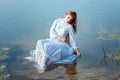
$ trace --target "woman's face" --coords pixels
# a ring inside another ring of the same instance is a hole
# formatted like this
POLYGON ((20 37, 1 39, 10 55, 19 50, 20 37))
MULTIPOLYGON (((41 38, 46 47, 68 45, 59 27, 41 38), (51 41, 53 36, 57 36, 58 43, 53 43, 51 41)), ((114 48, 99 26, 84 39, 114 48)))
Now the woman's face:
POLYGON ((70 15, 66 15, 64 20, 66 21, 64 22, 71 23, 73 19, 74 18, 70 15))

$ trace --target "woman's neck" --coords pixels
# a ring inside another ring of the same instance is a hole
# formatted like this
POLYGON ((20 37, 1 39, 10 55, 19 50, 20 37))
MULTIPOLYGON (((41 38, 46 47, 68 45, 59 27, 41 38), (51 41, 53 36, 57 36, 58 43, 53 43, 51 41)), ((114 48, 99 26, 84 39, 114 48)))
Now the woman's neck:
POLYGON ((69 24, 64 18, 63 19, 64 22, 69 24))

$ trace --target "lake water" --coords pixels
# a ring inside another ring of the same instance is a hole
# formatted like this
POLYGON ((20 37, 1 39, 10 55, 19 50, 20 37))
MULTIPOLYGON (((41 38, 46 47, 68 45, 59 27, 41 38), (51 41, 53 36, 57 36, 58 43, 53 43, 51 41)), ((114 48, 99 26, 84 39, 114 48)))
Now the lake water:
POLYGON ((34 0, 36 1, 30 0, 0 0, 0 46, 6 47, 10 47, 11 48, 9 52, 9 53, 11 57, 7 62, 6 72, 0 72, 0 75, 4 73, 9 73, 10 77, 9 79, 14 80, 38 79, 43 80, 67 80, 65 79, 72 80, 120 80, 120 64, 116 65, 116 62, 111 60, 107 60, 107 65, 106 65, 102 55, 103 55, 102 44, 103 46, 109 48, 111 52, 115 52, 116 50, 116 41, 102 41, 98 39, 98 34, 96 34, 100 31, 107 31, 116 34, 120 34, 120 1, 118 0, 75 0, 77 1, 69 0, 58 0, 60 1, 54 0, 49 1, 45 0, 34 0), (78 16, 77 23, 77 40, 82 56, 80 59, 77 59, 77 67, 76 65, 77 73, 74 75, 67 75, 63 72, 65 72, 65 68, 61 66, 58 67, 52 70, 48 71, 43 74, 38 74, 32 63, 27 60, 23 58, 29 55, 29 51, 35 49, 36 43, 37 40, 42 39, 49 38, 49 30, 53 22, 56 18, 60 18, 64 17, 64 15, 68 10, 72 10, 76 11, 78 16))

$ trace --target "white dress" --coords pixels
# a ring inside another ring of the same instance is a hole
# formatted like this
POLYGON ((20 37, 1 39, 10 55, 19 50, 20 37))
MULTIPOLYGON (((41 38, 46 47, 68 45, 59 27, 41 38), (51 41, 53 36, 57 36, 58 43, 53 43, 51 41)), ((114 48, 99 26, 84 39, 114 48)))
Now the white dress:
POLYGON ((40 69, 46 70, 48 65, 49 65, 53 63, 55 64, 56 63, 64 64, 71 63, 76 59, 76 55, 74 53, 74 49, 77 48, 78 48, 75 38, 74 31, 71 25, 67 23, 66 23, 60 18, 58 19, 56 19, 52 25, 50 29, 50 39, 46 39, 38 40, 36 45, 36 49, 35 50, 31 52, 32 57, 33 55, 32 61, 35 61, 35 67, 36 67, 40 69), (58 35, 63 36, 61 37, 66 37, 69 33, 70 45, 68 43, 60 41, 60 40, 54 38, 58 35))

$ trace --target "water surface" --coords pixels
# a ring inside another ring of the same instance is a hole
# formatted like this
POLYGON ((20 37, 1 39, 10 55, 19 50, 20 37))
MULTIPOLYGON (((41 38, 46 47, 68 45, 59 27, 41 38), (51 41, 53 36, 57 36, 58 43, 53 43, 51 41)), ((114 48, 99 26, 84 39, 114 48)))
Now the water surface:
POLYGON ((29 51, 35 49, 36 43, 37 40, 42 39, 49 38, 49 30, 53 22, 56 18, 62 18, 66 12, 66 11, 70 10, 74 10, 76 11, 78 15, 78 19, 77 24, 78 22, 78 26, 77 40, 82 56, 80 59, 77 59, 77 72, 78 73, 73 76, 77 80, 103 80, 101 79, 108 80, 116 80, 120 79, 119 66, 118 64, 117 66, 115 61, 107 60, 109 64, 105 65, 104 62, 100 63, 103 58, 102 55, 103 51, 102 50, 101 45, 103 45, 110 49, 114 51, 116 51, 116 45, 114 41, 105 41, 97 40, 98 36, 97 32, 101 30, 106 30, 110 32, 120 34, 120 22, 119 24, 120 18, 120 1, 118 0, 102 0, 98 1, 94 0, 78 0, 74 1, 72 0, 68 1, 62 0, 58 1, 54 0, 49 1, 45 0, 34 0, 36 1, 30 0, 0 0, 0 45, 2 46, 6 46, 11 48, 10 55, 12 58, 8 61, 8 65, 7 69, 9 74, 11 75, 10 79, 15 79, 17 80, 18 78, 25 79, 30 79, 61 80, 66 80, 66 77, 71 77, 64 75, 64 70, 65 68, 61 66, 52 70, 48 71, 43 74, 38 74, 35 68, 31 65, 34 65, 28 61, 24 59, 24 57, 29 55, 29 51))

